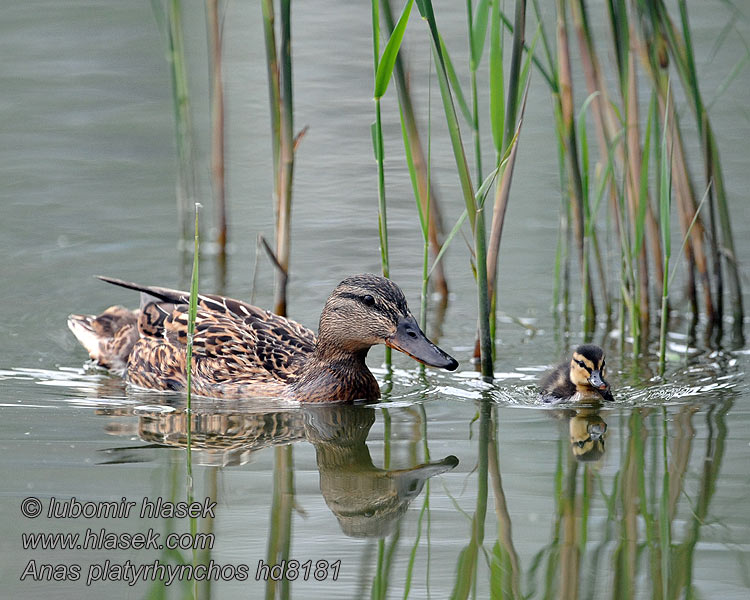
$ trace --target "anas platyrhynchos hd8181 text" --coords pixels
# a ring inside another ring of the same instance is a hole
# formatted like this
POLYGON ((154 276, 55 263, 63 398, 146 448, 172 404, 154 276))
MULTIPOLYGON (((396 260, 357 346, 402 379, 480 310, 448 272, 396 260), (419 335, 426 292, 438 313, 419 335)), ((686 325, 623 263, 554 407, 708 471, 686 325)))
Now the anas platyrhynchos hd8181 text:
MULTIPOLYGON (((321 314, 318 335, 296 322, 240 301, 216 295, 199 295, 193 348, 192 391, 202 396, 230 398, 251 397, 280 397, 301 402, 345 402, 377 399, 380 395, 378 383, 364 362, 372 345, 383 344, 405 353, 426 365, 453 370, 458 367, 457 361, 427 339, 409 310, 403 292, 390 279, 370 274, 348 277, 336 287, 326 302, 321 314)), ((104 281, 141 292, 141 308, 133 311, 117 306, 111 307, 100 315, 70 315, 68 326, 98 365, 123 373, 127 382, 142 388, 182 391, 186 389, 186 356, 189 292, 147 286, 101 277, 104 281)))

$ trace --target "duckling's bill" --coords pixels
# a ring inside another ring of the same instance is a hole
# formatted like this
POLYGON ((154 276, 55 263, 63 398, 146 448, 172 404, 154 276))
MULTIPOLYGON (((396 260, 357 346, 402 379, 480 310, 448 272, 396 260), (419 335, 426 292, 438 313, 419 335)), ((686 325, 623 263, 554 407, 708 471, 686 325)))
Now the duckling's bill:
POLYGON ((588 380, 589 384, 601 395, 604 400, 613 401, 614 399, 610 391, 610 386, 608 382, 604 380, 600 370, 594 370, 588 380))
POLYGON ((409 315, 400 318, 395 333, 385 340, 386 345, 410 356, 416 360, 426 365, 453 371, 457 369, 458 363, 455 359, 431 342, 422 331, 413 316, 409 315))

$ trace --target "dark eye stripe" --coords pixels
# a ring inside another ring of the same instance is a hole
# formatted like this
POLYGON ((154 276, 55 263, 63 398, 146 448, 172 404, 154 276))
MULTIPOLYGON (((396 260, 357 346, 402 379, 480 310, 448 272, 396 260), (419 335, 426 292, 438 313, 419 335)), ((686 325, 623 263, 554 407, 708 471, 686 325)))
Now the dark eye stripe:
POLYGON ((582 361, 576 361, 580 367, 587 371, 589 374, 590 376, 592 373, 592 369, 591 369, 582 361))
POLYGON ((386 307, 380 306, 371 295, 361 295, 347 292, 343 292, 339 294, 340 297, 350 299, 358 302, 368 308, 373 309, 385 315, 390 317, 390 314, 386 307), (372 304, 369 304, 366 298, 372 299, 372 304))

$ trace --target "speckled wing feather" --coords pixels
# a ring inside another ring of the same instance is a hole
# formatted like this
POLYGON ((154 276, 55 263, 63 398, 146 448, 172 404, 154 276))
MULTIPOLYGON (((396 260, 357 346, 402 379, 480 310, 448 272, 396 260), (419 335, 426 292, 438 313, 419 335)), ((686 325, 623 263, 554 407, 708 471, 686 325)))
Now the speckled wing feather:
MULTIPOLYGON (((299 368, 315 347, 315 337, 312 331, 293 321, 240 301, 213 295, 199 295, 193 350, 195 359, 194 372, 203 383, 204 389, 195 391, 216 396, 217 390, 224 389, 220 395, 241 395, 243 390, 271 383, 270 393, 274 391, 273 384, 288 384, 296 380, 299 368), (226 386, 235 386, 231 392, 226 386)), ((148 294, 142 301, 142 314, 138 324, 141 337, 130 356, 129 379, 137 385, 167 389, 184 389, 189 294, 183 291, 143 286, 102 277, 106 281, 148 294)))

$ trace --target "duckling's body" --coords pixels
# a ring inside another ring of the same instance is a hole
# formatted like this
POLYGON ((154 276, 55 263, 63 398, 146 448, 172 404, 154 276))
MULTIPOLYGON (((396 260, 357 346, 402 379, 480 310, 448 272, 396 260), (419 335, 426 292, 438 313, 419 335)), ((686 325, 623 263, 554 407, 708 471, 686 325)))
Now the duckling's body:
POLYGON ((613 400, 609 385, 604 378, 605 368, 605 359, 603 350, 598 346, 587 344, 576 347, 570 362, 562 363, 549 373, 543 377, 540 383, 541 395, 545 401, 557 402, 567 400, 598 400, 602 398, 609 401, 613 400))
MULTIPOLYGON (((202 396, 232 398, 254 396, 271 396, 306 402, 345 402, 357 399, 372 400, 379 398, 379 386, 364 362, 371 345, 383 343, 404 352, 426 364, 454 370, 458 363, 426 338, 409 311, 402 290, 390 280, 373 275, 359 275, 345 279, 331 294, 322 312, 318 336, 299 323, 237 300, 215 295, 199 295, 193 344, 192 391, 202 396)), ((94 361, 108 368, 121 368, 128 382, 143 388, 181 391, 186 389, 186 355, 189 293, 158 287, 149 287, 102 277, 106 281, 142 292, 140 311, 117 308, 117 316, 130 327, 127 331, 102 325, 112 308, 99 316, 71 315, 67 323, 94 361)))

